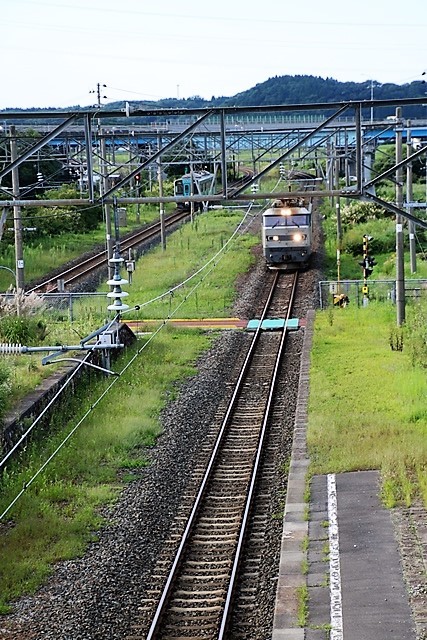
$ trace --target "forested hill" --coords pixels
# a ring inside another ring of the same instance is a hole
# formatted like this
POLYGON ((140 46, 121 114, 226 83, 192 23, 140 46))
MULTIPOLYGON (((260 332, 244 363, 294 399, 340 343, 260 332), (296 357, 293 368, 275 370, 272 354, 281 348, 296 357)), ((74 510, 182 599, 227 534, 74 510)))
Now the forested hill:
MULTIPOLYGON (((387 99, 423 97, 427 95, 427 84, 423 81, 416 81, 401 85, 388 83, 384 84, 369 80, 360 83, 352 82, 340 82, 332 78, 324 78, 307 75, 298 75, 294 76, 286 75, 273 77, 245 91, 230 97, 217 97, 213 96, 209 101, 197 95, 186 99, 169 98, 156 101, 136 101, 130 100, 131 106, 137 109, 150 108, 202 108, 212 106, 255 106, 322 103, 329 102, 343 102, 349 100, 369 100, 372 92, 374 99, 387 99)), ((404 116, 422 118, 426 116, 426 107, 421 105, 416 107, 405 108, 404 116)), ((111 110, 124 109, 125 101, 105 103, 104 108, 111 110)), ((81 107, 70 106, 68 110, 79 110, 81 107)), ((14 110, 21 112, 29 109, 14 108, 14 110)), ((376 111, 377 117, 384 115, 376 111)))
MULTIPOLYGON (((424 81, 417 81, 407 84, 400 85, 388 83, 383 85, 375 81, 368 80, 360 83, 352 82, 340 82, 332 78, 324 78, 313 76, 301 75, 293 76, 287 75, 274 77, 247 90, 230 97, 212 97, 210 101, 197 96, 182 100, 173 98, 152 102, 137 103, 132 101, 132 105, 136 107, 193 108, 213 106, 256 106, 317 103, 324 102, 342 102, 348 100, 370 100, 372 90, 374 99, 387 99, 421 97, 427 94, 427 86, 424 81)), ((425 106, 407 108, 404 115, 412 117, 425 117, 425 106)))
POLYGON ((277 76, 269 79, 244 92, 236 94, 233 98, 227 98, 226 103, 242 106, 255 105, 271 105, 328 102, 339 102, 349 100, 370 100, 372 89, 375 99, 386 99, 420 97, 424 96, 427 88, 423 80, 402 85, 390 84, 382 84, 372 81, 372 88, 370 79, 362 83, 350 82, 340 82, 332 78, 324 78, 312 76, 291 76, 277 76))

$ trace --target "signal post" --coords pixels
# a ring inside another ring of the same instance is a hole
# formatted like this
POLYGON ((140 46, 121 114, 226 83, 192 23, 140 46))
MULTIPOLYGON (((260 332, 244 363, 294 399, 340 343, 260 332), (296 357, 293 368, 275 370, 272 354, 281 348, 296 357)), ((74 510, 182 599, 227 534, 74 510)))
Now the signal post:
POLYGON ((372 274, 373 268, 377 263, 372 255, 369 255, 369 243, 373 238, 365 234, 363 237, 363 259, 358 264, 363 267, 363 277, 364 283, 362 288, 363 298, 363 306, 367 306, 369 302, 369 288, 367 282, 368 277, 372 274))

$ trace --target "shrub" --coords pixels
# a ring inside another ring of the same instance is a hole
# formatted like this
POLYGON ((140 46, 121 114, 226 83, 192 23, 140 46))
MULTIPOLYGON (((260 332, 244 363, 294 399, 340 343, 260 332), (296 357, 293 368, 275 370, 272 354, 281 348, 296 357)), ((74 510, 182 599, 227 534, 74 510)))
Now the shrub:
POLYGON ((417 365, 427 369, 427 329, 425 320, 427 309, 425 303, 414 305, 413 311, 406 320, 407 345, 410 353, 412 365, 415 366, 417 365))
POLYGON ((369 252, 375 255, 386 253, 392 253, 395 249, 395 244, 396 240, 394 223, 389 220, 374 220, 364 225, 360 225, 348 229, 344 235, 342 248, 344 252, 356 256, 362 255, 363 235, 368 235, 373 237, 369 242, 369 252))
POLYGON ((3 316, 0 320, 0 338, 5 342, 32 345, 39 344, 46 336, 46 324, 41 320, 33 317, 15 316, 3 316))
POLYGON ((0 338, 3 342, 25 344, 31 345, 38 344, 46 338, 47 328, 43 320, 39 317, 44 307, 43 300, 38 296, 30 293, 27 297, 24 292, 20 290, 13 297, 8 299, 4 298, 0 299, 0 338), (19 307, 19 317, 17 312, 19 307))
POLYGON ((10 370, 3 364, 5 363, 0 362, 0 422, 1 420, 1 415, 2 411, 6 405, 6 401, 11 389, 10 374, 10 370))
POLYGON ((359 201, 355 201, 343 207, 342 208, 341 213, 342 223, 345 225, 351 224, 349 225, 364 223, 370 220, 382 219, 386 216, 390 216, 391 215, 380 206, 374 203, 359 201))

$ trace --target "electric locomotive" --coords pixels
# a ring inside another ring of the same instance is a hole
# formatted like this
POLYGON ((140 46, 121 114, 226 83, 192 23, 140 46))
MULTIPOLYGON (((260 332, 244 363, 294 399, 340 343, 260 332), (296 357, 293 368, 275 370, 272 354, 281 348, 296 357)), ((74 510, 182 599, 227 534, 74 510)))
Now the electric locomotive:
POLYGON ((274 201, 271 207, 265 211, 263 215, 262 236, 263 252, 267 265, 271 269, 286 269, 306 267, 308 264, 312 249, 312 223, 311 202, 302 198, 287 198, 274 201))

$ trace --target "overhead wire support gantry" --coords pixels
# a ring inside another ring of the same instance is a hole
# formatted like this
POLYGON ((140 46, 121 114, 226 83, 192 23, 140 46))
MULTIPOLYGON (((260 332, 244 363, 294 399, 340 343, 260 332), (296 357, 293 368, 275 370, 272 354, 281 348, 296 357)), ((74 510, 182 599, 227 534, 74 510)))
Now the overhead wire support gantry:
MULTIPOLYGON (((411 99, 350 101, 325 103, 237 107, 230 106, 189 109, 134 109, 127 103, 123 110, 109 110, 105 104, 102 109, 87 109, 79 111, 48 111, 2 112, 2 119, 14 123, 19 129, 19 123, 48 121, 49 123, 61 120, 60 124, 46 133, 12 162, 5 161, 0 172, 0 180, 73 127, 81 127, 85 149, 85 170, 87 174, 87 190, 80 198, 51 200, 22 198, 17 194, 2 201, 3 209, 19 206, 87 206, 96 202, 112 205, 115 200, 118 205, 180 202, 180 198, 172 195, 155 196, 123 194, 124 190, 141 171, 153 164, 190 136, 207 134, 217 141, 217 157, 221 171, 221 187, 208 198, 214 204, 225 200, 238 202, 284 197, 287 193, 264 191, 252 194, 250 186, 302 148, 307 149, 307 154, 313 154, 335 136, 351 131, 354 138, 355 168, 356 183, 342 188, 333 185, 323 189, 312 189, 311 196, 373 199, 372 186, 381 179, 395 173, 397 166, 371 180, 363 180, 363 157, 366 134, 376 124, 362 118, 362 112, 385 107, 400 107, 425 104, 425 97, 411 99), (136 128, 135 135, 155 135, 161 138, 161 149, 153 144, 153 152, 139 163, 126 168, 127 172, 120 180, 98 194, 94 188, 95 144, 96 134, 94 121, 107 125, 110 119, 123 120, 124 126, 136 128), (228 157, 235 141, 247 137, 262 140, 267 136, 282 135, 285 130, 289 135, 286 147, 275 148, 275 158, 253 174, 244 187, 229 192, 227 177, 228 157), (249 117, 267 118, 279 115, 290 117, 293 113, 318 114, 323 113, 323 119, 312 126, 295 124, 277 128, 250 124, 249 117), (164 123, 162 130, 150 129, 146 119, 158 118, 164 123), (180 129, 172 125, 184 117, 188 125, 180 129), (230 126, 226 121, 234 117, 241 124, 230 126), (344 114, 349 114, 346 121, 341 120, 344 114)), ((401 216, 425 227, 424 221, 407 213, 407 209, 401 209, 401 216)), ((426 146, 422 145, 411 157, 412 161, 426 152, 426 146)), ((201 202, 207 198, 194 193, 190 198, 190 202, 201 202)), ((383 126, 391 130, 397 126, 395 122, 382 122, 383 126)), ((388 203, 381 201, 381 205, 390 210, 388 203)), ((398 166, 403 166, 410 160, 406 159, 398 166)))

